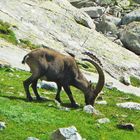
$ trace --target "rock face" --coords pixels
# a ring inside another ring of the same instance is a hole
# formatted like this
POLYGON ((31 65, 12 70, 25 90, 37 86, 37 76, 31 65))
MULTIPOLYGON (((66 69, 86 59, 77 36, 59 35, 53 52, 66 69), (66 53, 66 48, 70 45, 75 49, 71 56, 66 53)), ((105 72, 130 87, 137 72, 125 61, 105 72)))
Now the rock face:
POLYGON ((82 137, 80 135, 77 131, 77 129, 73 126, 66 128, 60 128, 53 133, 51 137, 51 140, 82 140, 82 137))
POLYGON ((124 30, 120 33, 120 38, 125 47, 137 54, 140 54, 140 22, 133 22, 129 24, 128 24, 124 30))
POLYGON ((81 10, 77 9, 70 4, 67 0, 53 0, 49 1, 41 0, 43 1, 33 0, 13 0, 15 1, 7 0, 2 0, 0 3, 0 19, 8 22, 17 27, 13 29, 18 39, 25 39, 30 41, 35 44, 42 44, 50 47, 56 50, 63 52, 69 50, 79 58, 83 57, 82 52, 90 50, 90 52, 94 53, 100 60, 103 65, 103 69, 112 76, 117 79, 125 73, 132 74, 138 76, 140 75, 140 58, 131 52, 112 42, 98 32, 94 30, 95 27, 93 21, 85 12, 81 12, 81 10))

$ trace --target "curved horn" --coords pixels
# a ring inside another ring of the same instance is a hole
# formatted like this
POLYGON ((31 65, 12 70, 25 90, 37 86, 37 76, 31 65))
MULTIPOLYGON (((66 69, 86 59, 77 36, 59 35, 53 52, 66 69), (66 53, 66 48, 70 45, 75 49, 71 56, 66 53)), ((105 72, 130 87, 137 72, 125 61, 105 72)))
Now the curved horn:
POLYGON ((102 89, 104 85, 105 81, 105 77, 102 69, 98 64, 90 59, 85 59, 87 58, 81 60, 86 61, 87 61, 94 65, 99 75, 98 83, 97 84, 94 90, 94 94, 95 98, 96 98, 102 89))

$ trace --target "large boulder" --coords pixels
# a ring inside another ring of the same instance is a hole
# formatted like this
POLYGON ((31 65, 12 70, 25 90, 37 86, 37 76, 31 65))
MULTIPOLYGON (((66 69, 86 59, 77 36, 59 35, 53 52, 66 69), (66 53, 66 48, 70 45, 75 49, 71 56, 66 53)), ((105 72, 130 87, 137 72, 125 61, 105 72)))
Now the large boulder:
POLYGON ((138 10, 135 10, 127 14, 122 18, 121 23, 121 24, 126 25, 124 24, 129 24, 131 22, 136 21, 140 21, 140 9, 136 9, 138 10))
MULTIPOLYGON (((82 54, 85 50, 95 54, 100 60, 103 66, 103 69, 112 76, 118 79, 125 73, 132 74, 138 76, 140 75, 140 59, 138 56, 124 48, 112 42, 103 35, 94 30, 94 25, 93 21, 85 12, 81 12, 81 10, 74 7, 66 0, 44 0, 40 1, 36 0, 13 0, 15 1, 7 0, 2 0, 0 3, 0 20, 6 21, 17 27, 12 30, 15 32, 17 39, 24 39, 29 40, 33 43, 36 44, 48 46, 60 52, 66 53, 67 50, 71 52, 76 55, 76 59, 82 58, 85 56, 82 54)), ((10 55, 14 56, 12 53, 10 55)))
POLYGON ((128 24, 124 30, 120 33, 120 38, 125 47, 130 50, 134 52, 135 53, 140 55, 140 22, 133 22, 129 24, 128 24))

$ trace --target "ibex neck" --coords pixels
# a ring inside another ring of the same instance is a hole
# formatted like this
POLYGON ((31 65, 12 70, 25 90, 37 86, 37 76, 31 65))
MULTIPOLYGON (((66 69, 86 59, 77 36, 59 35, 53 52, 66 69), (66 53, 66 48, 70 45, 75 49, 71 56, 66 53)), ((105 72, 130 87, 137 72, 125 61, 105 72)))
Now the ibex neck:
POLYGON ((74 84, 75 87, 79 89, 85 93, 87 91, 89 83, 85 78, 81 78, 83 79, 77 79, 75 83, 74 84))

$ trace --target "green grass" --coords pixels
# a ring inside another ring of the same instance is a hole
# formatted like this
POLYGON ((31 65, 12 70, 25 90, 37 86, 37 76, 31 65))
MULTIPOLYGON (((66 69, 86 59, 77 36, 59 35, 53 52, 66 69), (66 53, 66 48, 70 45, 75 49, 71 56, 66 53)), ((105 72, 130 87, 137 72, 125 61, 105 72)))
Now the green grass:
POLYGON ((96 70, 94 66, 90 63, 89 62, 77 61, 77 63, 80 69, 82 69, 89 72, 93 72, 96 73, 96 70))
POLYGON ((140 79, 139 79, 135 77, 131 76, 130 79, 132 86, 139 87, 140 87, 140 79))
POLYGON ((14 32, 10 29, 11 25, 9 23, 5 22, 4 23, 1 19, 0 21, 0 38, 3 38, 9 42, 10 42, 16 45, 17 44, 17 40, 15 35, 14 32))
MULTIPOLYGON (((22 85, 22 81, 29 77, 30 73, 28 72, 16 70, 12 71, 11 69, 1 68, 0 71, 0 121, 6 122, 6 129, 0 132, 0 140, 24 140, 28 137, 31 136, 39 138, 41 140, 49 140, 52 132, 56 129, 62 127, 67 127, 73 125, 77 128, 79 133, 87 140, 139 140, 140 134, 140 111, 131 110, 119 108, 116 105, 116 103, 130 101, 140 102, 140 98, 129 94, 125 94, 114 89, 112 90, 104 89, 104 93, 103 97, 108 103, 108 105, 99 105, 95 104, 95 108, 100 111, 104 115, 99 116, 87 114, 81 110, 84 105, 84 97, 80 90, 73 88, 72 89, 75 100, 80 104, 81 109, 72 109, 69 111, 59 110, 53 101, 55 97, 55 92, 51 91, 39 90, 42 96, 50 99, 50 101, 38 102, 26 102, 24 94, 23 86, 22 85), (116 127, 116 125, 123 122, 125 123, 132 122, 135 126, 135 131, 131 131, 121 130, 116 127), (98 125, 97 119, 104 117, 109 118, 111 122, 106 124, 98 125), (128 117, 123 117, 124 114, 128 117)), ((64 103, 69 103, 68 97, 63 91, 61 95, 64 103)))
POLYGON ((39 46, 32 43, 28 40, 24 39, 19 39, 20 43, 20 45, 24 48, 34 49, 39 47, 39 46))
POLYGON ((2 38, 15 45, 17 45, 17 44, 23 47, 24 48, 34 49, 38 47, 39 47, 39 46, 32 43, 30 41, 26 39, 19 39, 20 43, 18 43, 15 33, 12 31, 11 27, 16 28, 17 28, 16 25, 12 25, 7 22, 2 22, 4 21, 0 20, 0 38, 2 38))

